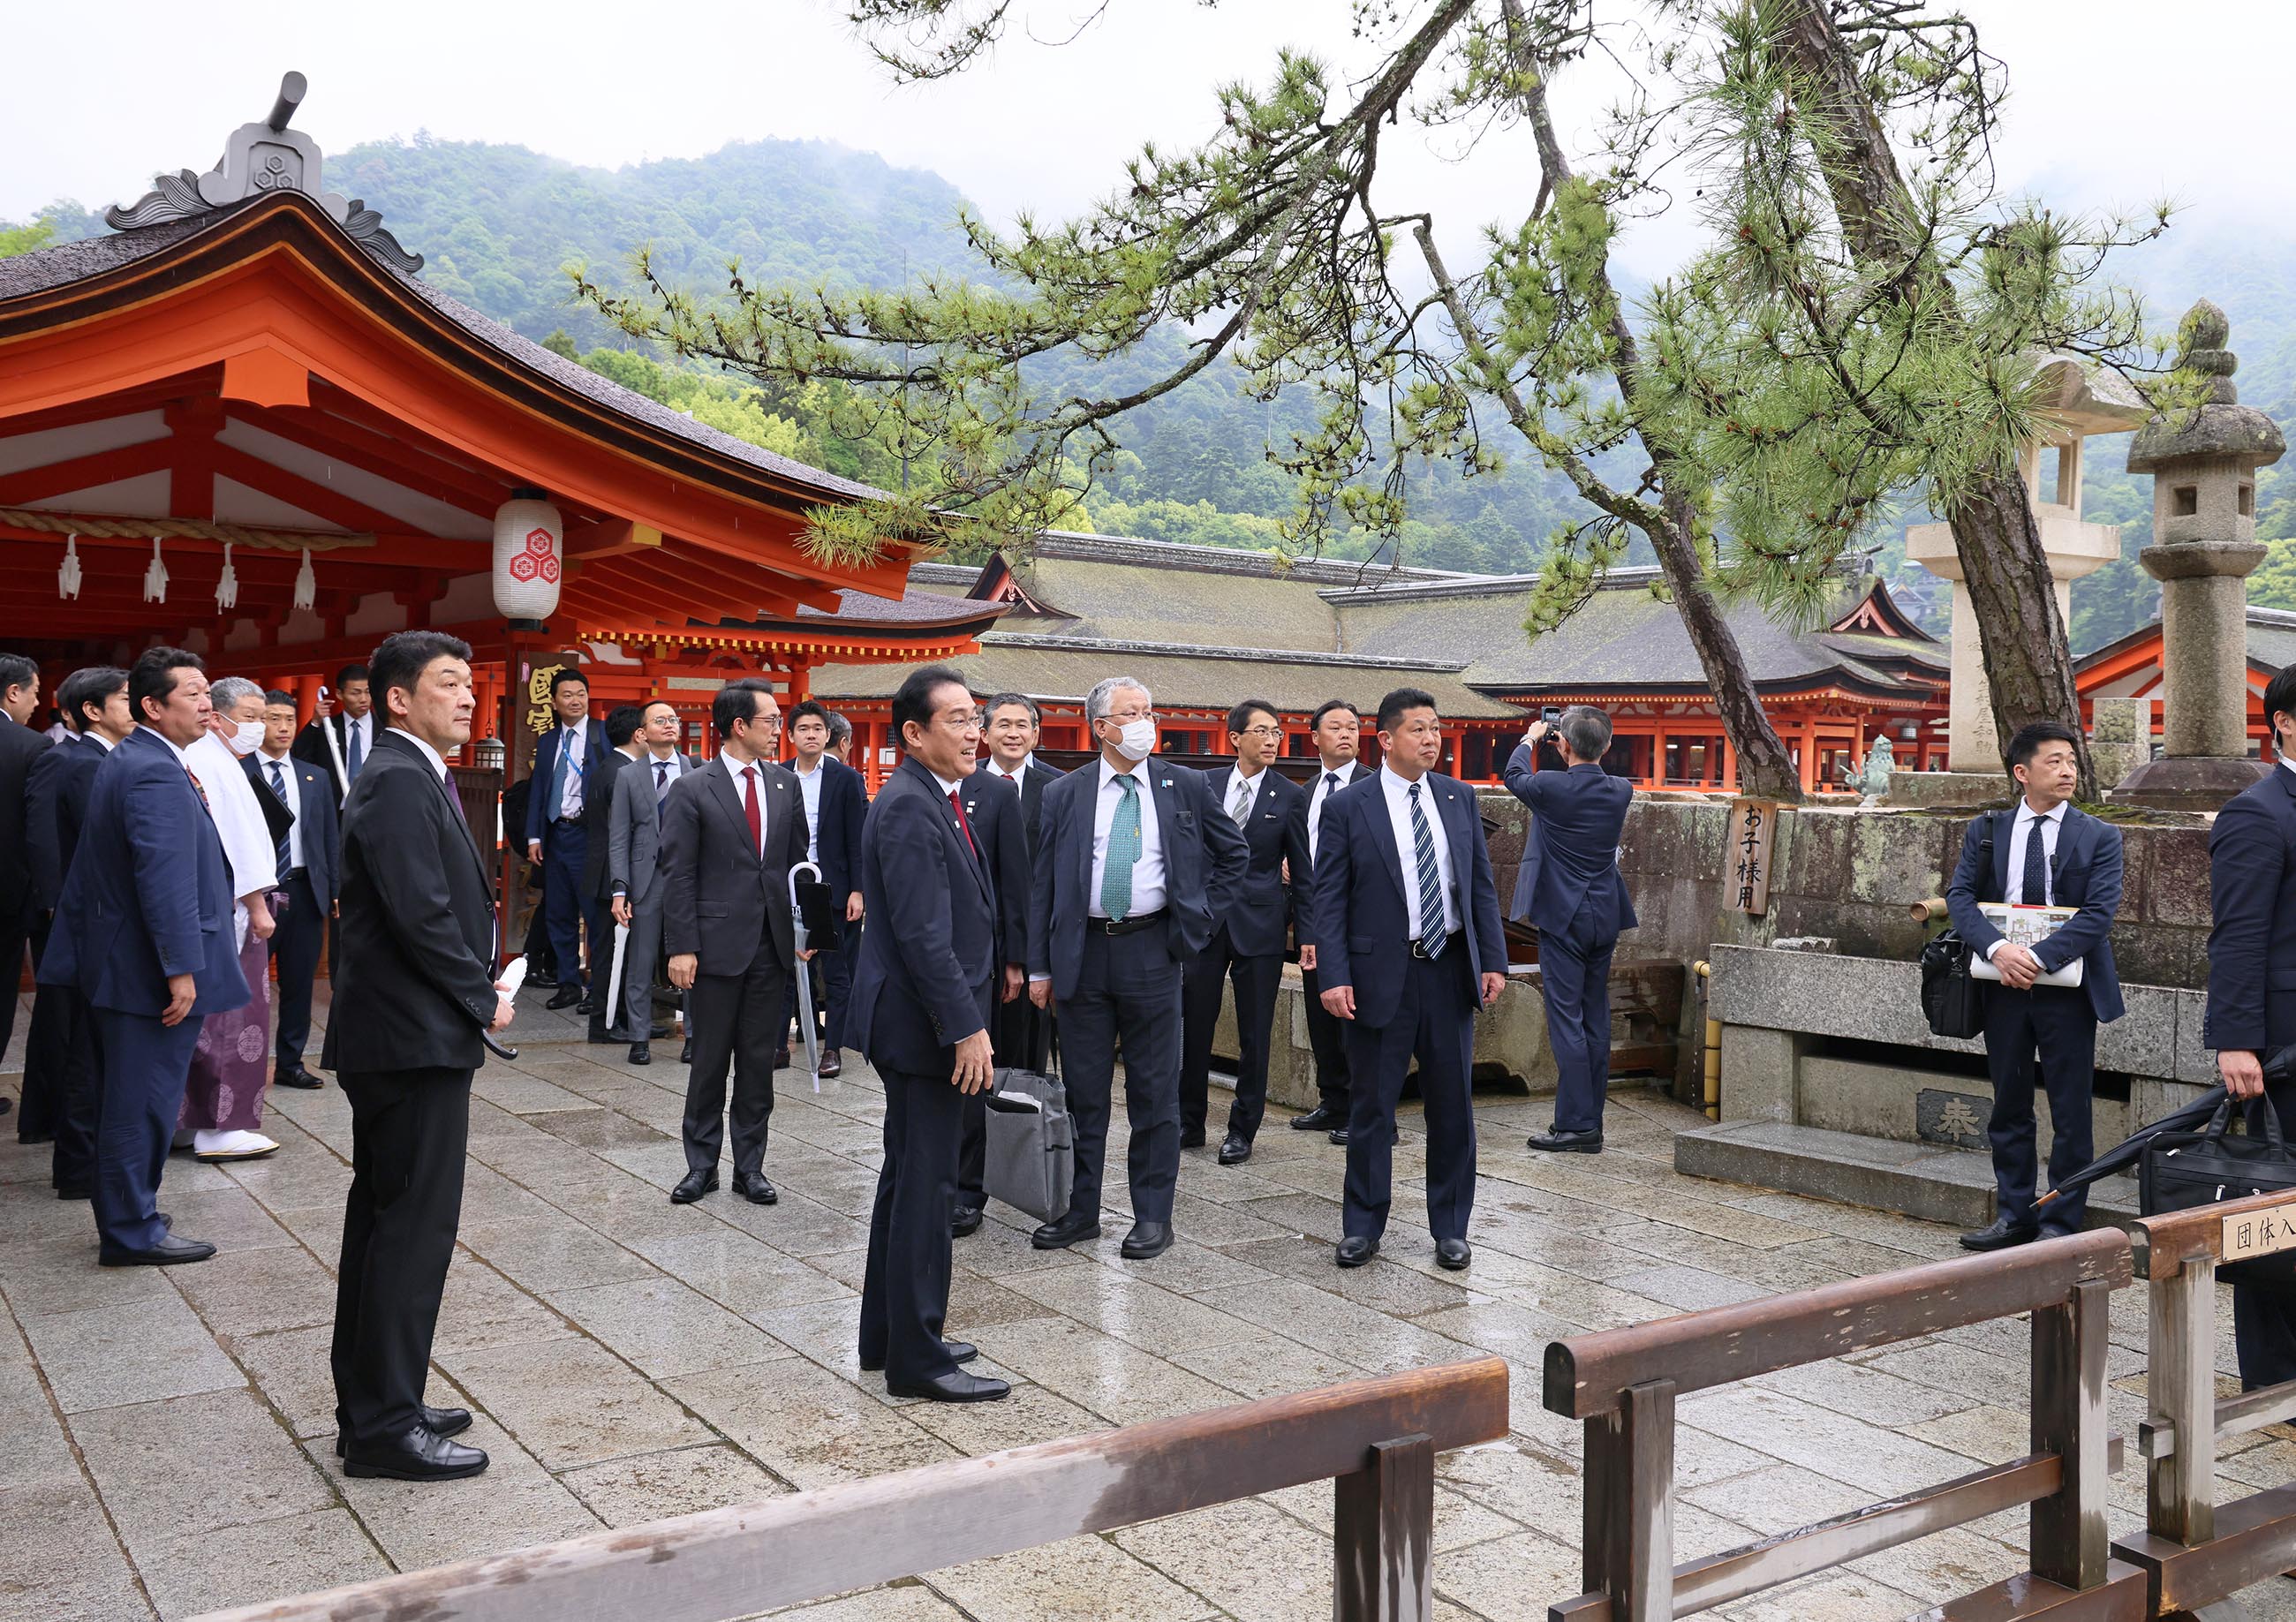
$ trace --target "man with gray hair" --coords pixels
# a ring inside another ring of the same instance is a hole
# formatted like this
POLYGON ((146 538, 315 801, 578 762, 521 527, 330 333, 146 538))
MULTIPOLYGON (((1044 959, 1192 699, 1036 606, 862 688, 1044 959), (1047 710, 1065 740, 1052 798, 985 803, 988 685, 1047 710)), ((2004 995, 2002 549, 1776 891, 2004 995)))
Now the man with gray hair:
POLYGON ((1150 691, 1138 679, 1117 675, 1099 682, 1086 700, 1086 722, 1101 750, 1099 760, 1047 784, 1040 802, 1039 860, 1034 864, 1029 936, 1029 995, 1037 1008, 1060 1005, 1066 1087, 1075 1124, 1074 1180, 1068 1211, 1031 1235, 1037 1249, 1060 1249, 1097 1236, 1116 1053, 1122 1048, 1130 1135, 1128 1172, 1134 1225, 1120 1249, 1128 1259, 1148 1259, 1168 1249, 1180 1150, 1179 1079, 1183 966, 1202 949, 1241 886, 1249 855, 1243 834, 1218 805, 1202 774, 1152 760, 1159 731, 1150 691))

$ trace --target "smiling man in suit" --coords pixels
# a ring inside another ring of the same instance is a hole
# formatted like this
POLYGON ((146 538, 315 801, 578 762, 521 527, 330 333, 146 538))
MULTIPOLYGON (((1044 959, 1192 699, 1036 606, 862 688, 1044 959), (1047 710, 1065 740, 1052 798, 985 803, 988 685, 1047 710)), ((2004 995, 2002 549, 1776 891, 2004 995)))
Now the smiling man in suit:
POLYGON ((774 761, 780 743, 780 711, 771 684, 750 677, 727 684, 712 700, 712 723, 721 742, 717 760, 673 784, 664 807, 660 859, 664 886, 664 929, 671 983, 685 992, 693 1053, 682 1131, 688 1172, 670 1193, 673 1203, 692 1203, 718 1186, 718 1162, 726 1135, 727 1069, 733 1069, 732 1151, 734 1192, 756 1204, 774 1204, 779 1196, 761 1169, 771 1110, 775 1050, 789 1028, 783 987, 798 963, 788 887, 789 870, 806 851, 806 826, 794 776, 774 761))
POLYGON ((1474 1194, 1476 1149, 1471 1089, 1474 1016, 1505 989, 1506 957, 1490 862, 1472 790, 1434 769, 1443 746, 1439 717, 1431 695, 1408 687, 1388 693, 1376 714, 1384 761, 1379 772, 1341 791, 1327 808, 1316 865, 1314 909, 1322 1001, 1348 1029, 1352 1105, 1339 1266, 1359 1267, 1377 1254, 1390 1210, 1396 1106, 1414 1058, 1425 1115, 1428 1209, 1439 1266, 1456 1271, 1470 1265, 1468 1230, 1474 1194))
POLYGON ((283 806, 292 819, 288 833, 279 840, 277 889, 273 906, 276 924, 271 945, 279 990, 274 1057, 274 1083, 279 1086, 313 1090, 324 1085, 305 1064, 316 965, 336 901, 340 834, 339 807, 332 791, 332 778, 320 768, 292 755, 297 709, 292 694, 274 690, 265 694, 265 741, 242 764, 256 788, 283 806))
POLYGON ((1118 1046, 1122 1044, 1129 1124, 1128 1187, 1135 1222, 1120 1249, 1127 1259, 1153 1258, 1170 1246, 1173 1196, 1179 1160, 1178 1074, 1183 971, 1233 904, 1249 856, 1243 834, 1215 802, 1202 774, 1152 760, 1159 731, 1150 692, 1136 678, 1111 676, 1087 694, 1086 716, 1102 751, 1096 765, 1072 772, 1046 789, 1042 804, 1041 856, 1032 877, 1029 940, 1030 995, 1041 1008, 1057 1003, 1062 1018, 1065 1077, 1075 1128, 1075 1176, 1069 1211, 1031 1234, 1037 1249, 1062 1248, 1098 1235, 1104 1156, 1118 1046))
POLYGON ((651 1064, 650 1043, 655 1034, 652 987, 661 946, 664 892, 658 863, 662 811, 673 785, 700 764, 676 751, 680 721, 673 705, 656 699, 642 708, 638 737, 644 751, 616 777, 609 825, 609 879, 614 922, 627 926, 620 1022, 623 1038, 630 1043, 627 1061, 636 1066, 651 1064))
POLYGON ((1226 725, 1237 764, 1208 774, 1212 797, 1245 836, 1249 853, 1243 880, 1205 946, 1190 963, 1185 975, 1183 1054, 1180 1091, 1182 1148, 1203 1144, 1209 1105, 1209 1069, 1214 1034, 1226 982, 1233 981, 1239 1061, 1235 1089, 1218 1163, 1231 1166, 1249 1159, 1265 1110, 1273 1019, 1290 929, 1296 912, 1305 926, 1312 876, 1307 840, 1308 794, 1273 767, 1284 741, 1280 716, 1267 702, 1248 699, 1233 707, 1226 725))
MULTIPOLYGON (((1037 701, 1017 692, 1004 692, 988 699, 982 710, 988 755, 975 771, 1009 782, 1018 793, 1025 860, 1031 864, 1037 859, 1041 840, 1041 805, 1046 788, 1065 774, 1036 759, 1034 753, 1040 737, 1041 717, 1037 701)), ((992 1014, 991 1029, 999 1065, 1045 1072, 1049 1061, 1052 1030, 1051 1017, 1024 995, 999 1005, 992 1014)), ((1025 934, 1029 889, 1025 881, 1018 894, 1005 902, 1025 934)))
POLYGON ((604 903, 592 900, 596 885, 586 889, 585 877, 597 880, 588 863, 593 806, 599 810, 595 824, 602 837, 606 830, 609 740, 603 724, 590 718, 587 682, 579 670, 565 666, 552 676, 551 702, 558 722, 537 740, 526 831, 529 860, 542 869, 548 934, 556 964, 558 988, 546 1005, 553 1010, 584 1003, 594 988, 603 996, 604 977, 610 969, 611 932, 604 903), (586 925, 590 932, 592 957, 586 977, 580 947, 586 925))
POLYGON ((2052 1202, 2045 1220, 2037 1218, 2036 1063, 2051 1105, 2054 1138, 2048 1165, 2053 1187, 2093 1159, 2092 1105, 2095 1028, 2125 1012, 2109 938, 2122 891, 2122 842, 2119 830, 2070 804, 2079 781, 2078 736, 2064 724, 2043 721, 2021 727, 2010 742, 2005 763, 2021 798, 2013 812, 1988 812, 1972 820, 1946 899, 1960 938, 1991 960, 2001 979, 1985 992, 1984 1039, 1996 1101, 1988 1127, 2000 1213, 1989 1226, 1962 1237, 1964 1249, 1988 1251, 2080 1230, 2087 1208, 2085 1189, 2052 1202), (1979 908, 1987 902, 2077 908, 2075 915, 2030 948, 2009 942, 1979 908), (2079 959, 2085 965, 2079 987, 2049 987, 2036 981, 2079 959))

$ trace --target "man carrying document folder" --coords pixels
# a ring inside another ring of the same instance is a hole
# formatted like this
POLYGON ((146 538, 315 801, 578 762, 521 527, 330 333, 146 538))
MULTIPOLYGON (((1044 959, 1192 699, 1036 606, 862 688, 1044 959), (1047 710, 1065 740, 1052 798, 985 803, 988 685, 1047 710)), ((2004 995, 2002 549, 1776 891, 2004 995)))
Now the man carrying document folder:
POLYGON ((1993 1224, 1960 1240, 1966 1249, 1993 1250, 2079 1230, 2085 1218, 2086 1192, 2069 1192, 2036 1217, 2035 1069, 2047 1093, 2054 1131, 2049 1166, 2052 1186, 2092 1160, 2092 1095, 2096 1026, 2119 1018, 2124 1010, 2109 938, 2122 890, 2122 848, 2119 831, 2069 804, 2078 782, 2077 735, 2062 723, 2038 722, 2021 728, 2011 741, 2005 763, 2021 797, 2013 810, 1984 813, 1971 823, 1947 899, 1955 929, 1987 961, 1979 972, 1999 982, 1986 988, 1984 1035, 1995 1097, 1989 1128, 1999 1210, 1993 1224))

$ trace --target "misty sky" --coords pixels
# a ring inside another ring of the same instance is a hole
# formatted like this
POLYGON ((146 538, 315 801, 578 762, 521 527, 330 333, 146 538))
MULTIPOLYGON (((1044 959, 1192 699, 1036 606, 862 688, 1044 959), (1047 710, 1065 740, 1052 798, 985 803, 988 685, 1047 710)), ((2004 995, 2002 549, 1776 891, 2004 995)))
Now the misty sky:
MULTIPOLYGON (((19 218, 59 195, 95 206, 135 197, 155 168, 208 168, 229 129, 266 111, 282 70, 300 68, 312 86, 298 124, 330 152, 371 138, 414 134, 512 143, 588 165, 701 155, 734 139, 821 138, 939 172, 1000 219, 1024 207, 1052 217, 1083 205, 1120 179, 1122 160, 1145 138, 1184 143, 1208 127, 1218 79, 1263 77, 1279 45, 1305 47, 1343 69, 1370 61, 1373 46, 1349 37, 1347 0, 1114 0, 1107 18, 1062 46, 1092 0, 1017 0, 1021 20, 994 59, 955 83, 897 89, 850 35, 834 0, 680 0, 662 5, 409 0, 357 6, 110 0, 20 9, 6 25, 15 68, 0 106, 0 218, 19 218)), ((2185 205, 2195 231, 2238 229, 2285 237, 2296 193, 2283 99, 2296 10, 2283 0, 1967 0, 1992 51, 2008 62, 2014 97, 2001 151, 2005 177, 2066 208, 2140 207, 2164 194, 2185 205)), ((1529 154, 1522 136, 1494 140, 1458 163, 1456 135, 1404 128, 1391 137, 1379 203, 1385 209, 1432 208, 1447 241, 1464 248, 1481 222, 1523 209, 1529 154)), ((1693 222, 1683 209, 1636 233, 1624 256, 1645 276, 1679 258, 1693 222)), ((1614 87, 1591 69, 1557 87, 1563 119, 1582 128, 1614 87)))

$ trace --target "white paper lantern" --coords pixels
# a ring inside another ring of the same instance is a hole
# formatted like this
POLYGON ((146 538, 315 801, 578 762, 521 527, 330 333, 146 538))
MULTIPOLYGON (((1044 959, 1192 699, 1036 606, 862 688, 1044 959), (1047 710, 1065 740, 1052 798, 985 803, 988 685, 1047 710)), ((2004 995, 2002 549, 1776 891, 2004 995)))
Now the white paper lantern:
POLYGON ((537 622, 548 619, 559 604, 563 566, 562 521, 559 511, 535 490, 520 489, 495 514, 492 586, 495 606, 505 618, 537 622))

